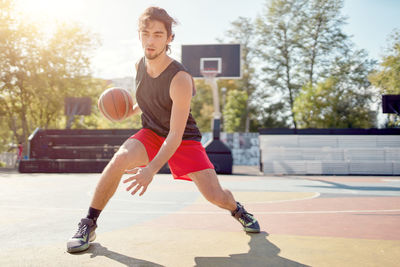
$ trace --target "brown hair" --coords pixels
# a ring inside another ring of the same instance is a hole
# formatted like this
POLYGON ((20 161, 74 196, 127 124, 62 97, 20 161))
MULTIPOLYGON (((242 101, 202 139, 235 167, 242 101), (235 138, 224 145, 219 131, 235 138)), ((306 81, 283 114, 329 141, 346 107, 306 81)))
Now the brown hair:
MULTIPOLYGON (((167 37, 171 36, 172 34, 172 39, 173 41, 175 35, 172 31, 172 24, 176 25, 177 21, 172 18, 164 9, 157 7, 148 7, 139 18, 139 31, 140 31, 146 28, 151 20, 155 20, 159 21, 163 23, 167 31, 167 37)), ((166 50, 166 51, 170 51, 170 45, 167 45, 166 50)))

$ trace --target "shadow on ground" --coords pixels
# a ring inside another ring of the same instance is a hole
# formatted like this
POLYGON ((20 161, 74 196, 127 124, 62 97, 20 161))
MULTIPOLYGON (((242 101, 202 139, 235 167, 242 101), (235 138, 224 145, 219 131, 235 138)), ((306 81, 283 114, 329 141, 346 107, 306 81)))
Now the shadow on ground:
MULTIPOLYGON (((238 254, 233 254, 228 257, 195 257, 195 267, 208 267, 212 266, 219 267, 230 267, 241 266, 264 267, 268 266, 279 267, 283 266, 287 267, 308 266, 279 256, 280 249, 266 239, 268 235, 265 231, 258 234, 248 234, 251 238, 249 243, 250 249, 248 253, 238 254)), ((162 265, 148 261, 127 256, 114 251, 112 251, 98 243, 91 243, 90 248, 86 251, 74 255, 89 254, 91 258, 100 257, 106 257, 126 266, 139 266, 158 267, 162 265)))
POLYGON ((249 243, 250 249, 248 253, 230 255, 230 257, 195 257, 196 267, 203 267, 216 266, 220 267, 245 266, 252 266, 256 267, 258 266, 262 267, 271 266, 275 267, 286 266, 292 267, 297 266, 308 266, 279 256, 280 249, 276 246, 267 240, 268 233, 262 232, 258 234, 248 234, 251 238, 249 243))
POLYGON ((400 191, 400 187, 386 186, 353 186, 334 182, 316 179, 315 179, 311 181, 316 181, 327 184, 326 186, 320 185, 322 186, 314 185, 310 185, 305 187, 320 188, 328 188, 345 189, 349 190, 366 191, 400 191))
POLYGON ((126 266, 137 266, 156 267, 160 267, 164 266, 148 261, 135 258, 124 255, 117 252, 112 251, 105 247, 104 247, 98 243, 91 243, 91 244, 88 250, 80 253, 75 254, 77 255, 84 254, 91 254, 90 256, 91 258, 100 257, 106 257, 110 259, 120 263, 126 266))

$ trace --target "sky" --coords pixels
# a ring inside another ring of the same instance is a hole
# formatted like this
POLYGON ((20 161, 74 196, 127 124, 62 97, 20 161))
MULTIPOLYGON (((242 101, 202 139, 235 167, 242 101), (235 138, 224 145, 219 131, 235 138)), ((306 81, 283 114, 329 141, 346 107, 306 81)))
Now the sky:
MULTIPOLYGON (((179 24, 174 30, 176 37, 172 44, 172 57, 180 60, 181 44, 210 44, 217 43, 216 38, 223 38, 231 23, 240 16, 254 18, 261 14, 267 0, 145 0, 15 0, 19 9, 33 20, 44 21, 49 27, 49 31, 56 20, 76 21, 95 33, 99 34, 102 44, 94 53, 92 61, 92 68, 94 76, 100 78, 110 79, 134 76, 134 63, 143 55, 137 32, 137 20, 141 13, 149 6, 159 6, 167 10, 170 15, 178 20, 179 24)), ((400 0, 345 0, 342 12, 348 17, 344 31, 351 36, 357 48, 366 50, 373 59, 379 60, 384 53, 388 37, 395 28, 400 29, 400 0)))

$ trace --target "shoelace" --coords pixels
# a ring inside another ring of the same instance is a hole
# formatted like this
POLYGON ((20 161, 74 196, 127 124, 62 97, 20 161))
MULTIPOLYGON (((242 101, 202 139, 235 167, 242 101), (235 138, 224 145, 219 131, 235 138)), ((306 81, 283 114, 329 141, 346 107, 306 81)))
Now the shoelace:
POLYGON ((248 222, 252 222, 253 220, 253 214, 251 214, 246 211, 244 212, 242 217, 244 217, 247 223, 248 222))
POLYGON ((80 222, 78 226, 79 226, 79 227, 75 235, 73 236, 78 237, 82 237, 84 233, 87 229, 88 225, 87 224, 83 224, 83 226, 80 222))

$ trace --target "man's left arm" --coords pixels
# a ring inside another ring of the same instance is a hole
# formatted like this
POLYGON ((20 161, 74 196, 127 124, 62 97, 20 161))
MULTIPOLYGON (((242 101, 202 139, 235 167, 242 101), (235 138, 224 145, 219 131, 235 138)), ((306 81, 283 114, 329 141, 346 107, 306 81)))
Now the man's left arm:
POLYGON ((162 167, 173 155, 181 143, 183 135, 187 122, 190 110, 190 106, 192 94, 192 81, 190 75, 185 72, 179 72, 174 78, 171 83, 170 94, 173 103, 172 106, 170 122, 170 130, 156 157, 148 164, 148 167, 155 175, 162 167))
POLYGON ((170 88, 170 96, 173 102, 172 106, 170 122, 170 131, 155 158, 144 168, 136 168, 134 169, 137 173, 133 176, 125 180, 124 183, 131 181, 133 181, 131 185, 127 188, 127 191, 131 190, 135 185, 137 187, 132 191, 132 195, 142 188, 141 195, 145 192, 153 177, 172 156, 175 152, 181 143, 183 135, 187 122, 190 110, 190 106, 192 94, 192 89, 193 85, 191 77, 188 73, 180 71, 176 74, 171 83, 170 88))

